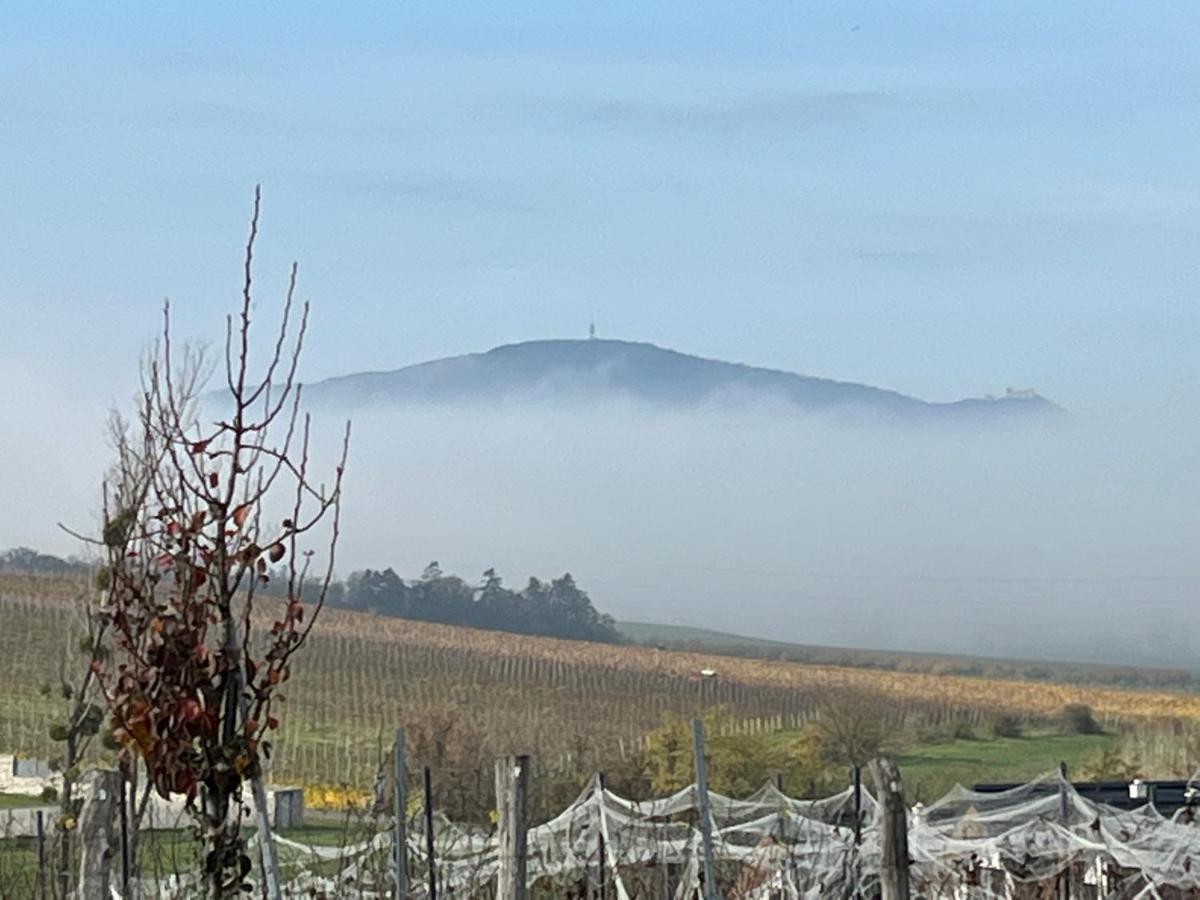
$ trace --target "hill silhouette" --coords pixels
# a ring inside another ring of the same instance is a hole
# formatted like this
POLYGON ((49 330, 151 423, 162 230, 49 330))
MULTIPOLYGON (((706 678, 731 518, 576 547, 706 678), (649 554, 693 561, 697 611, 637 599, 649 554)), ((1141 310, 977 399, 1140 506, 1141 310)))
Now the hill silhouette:
POLYGON ((647 343, 590 339, 586 340, 538 340, 500 346, 488 351, 434 360, 389 371, 358 373, 332 378, 306 386, 306 395, 311 403, 347 408, 482 403, 527 402, 584 406, 608 399, 630 399, 671 408, 695 408, 705 405, 740 407, 766 403, 806 413, 830 413, 907 422, 1028 419, 1062 412, 1058 406, 1032 392, 1011 392, 999 398, 972 398, 936 404, 879 387, 697 357, 647 343))

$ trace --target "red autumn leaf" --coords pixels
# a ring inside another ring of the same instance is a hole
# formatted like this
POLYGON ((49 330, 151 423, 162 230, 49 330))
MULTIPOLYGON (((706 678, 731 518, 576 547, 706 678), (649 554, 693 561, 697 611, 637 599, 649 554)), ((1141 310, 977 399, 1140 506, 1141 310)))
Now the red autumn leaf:
POLYGON ((232 519, 236 527, 240 528, 244 523, 250 511, 250 504, 243 504, 234 509, 232 519))
POLYGON ((285 553, 285 549, 282 543, 278 542, 269 547, 269 557, 272 563, 277 563, 282 559, 285 553))
POLYGON ((208 480, 210 488, 215 489, 219 486, 219 475, 215 472, 210 473, 208 480))
POLYGON ((279 725, 279 721, 276 717, 272 716, 268 716, 267 723, 267 728, 270 730, 274 730, 278 729, 279 725))
POLYGON ((191 446, 191 453, 195 455, 203 453, 209 444, 209 440, 204 440, 193 442, 191 446))

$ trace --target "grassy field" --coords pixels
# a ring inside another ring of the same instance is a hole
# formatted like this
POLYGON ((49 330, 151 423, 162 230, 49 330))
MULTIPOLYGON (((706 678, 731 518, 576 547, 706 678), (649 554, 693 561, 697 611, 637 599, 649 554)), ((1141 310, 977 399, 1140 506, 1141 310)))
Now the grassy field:
MULTIPOLYGON (((1073 778, 1084 779, 1106 749, 1119 746, 1122 737, 1115 733, 1080 735, 1041 729, 1016 737, 982 736, 956 739, 948 736, 901 734, 888 739, 887 752, 896 758, 902 773, 906 796, 912 802, 928 802, 944 795, 957 784, 967 787, 983 783, 1020 783, 1057 769, 1060 763, 1065 762, 1073 778)), ((771 740, 785 743, 798 737, 797 731, 783 731, 773 736, 771 740)))
MULTIPOLYGON (((1109 732, 1138 727, 1172 735, 1200 723, 1200 696, 1193 693, 1120 689, 724 657, 701 651, 661 651, 652 647, 600 645, 488 632, 327 609, 288 682, 271 775, 277 783, 370 786, 392 731, 402 724, 408 732, 411 763, 432 765, 449 792, 486 794, 492 759, 507 752, 533 753, 546 808, 563 805, 594 770, 605 770, 616 788, 640 789, 627 777, 644 736, 670 713, 685 715, 720 705, 742 720, 750 734, 801 727, 837 691, 861 692, 884 700, 898 730, 965 722, 982 736, 991 717, 1007 713, 1031 728, 1047 726, 1068 702, 1089 704, 1109 732), (716 669, 716 678, 701 678, 701 669, 716 669)), ((46 730, 63 713, 54 692, 62 659, 74 659, 72 629, 78 615, 73 583, 0 577, 0 658, 6 659, 6 690, 0 694, 0 749, 48 759, 57 751, 46 730)), ((926 771, 962 772, 966 780, 1014 779, 1051 766, 1069 753, 1067 746, 978 742, 914 748, 902 762, 924 783, 926 771)), ((1190 765, 1185 741, 1164 737, 1153 774, 1176 774, 1190 765)))
POLYGON ((908 797, 913 801, 928 802, 944 794, 957 783, 966 786, 988 782, 1024 782, 1037 775, 1056 769, 1060 762, 1066 762, 1070 773, 1081 773, 1107 747, 1117 741, 1117 735, 1080 735, 1036 734, 1017 738, 995 738, 984 740, 961 740, 913 745, 903 749, 898 757, 908 797))
POLYGON ((46 805, 44 801, 39 798, 21 794, 13 794, 0 792, 0 810, 8 809, 31 808, 46 805))

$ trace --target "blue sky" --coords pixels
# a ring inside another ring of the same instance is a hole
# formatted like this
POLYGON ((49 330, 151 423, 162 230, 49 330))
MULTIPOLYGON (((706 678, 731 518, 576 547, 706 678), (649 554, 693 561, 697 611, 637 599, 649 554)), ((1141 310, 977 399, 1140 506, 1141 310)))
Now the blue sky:
POLYGON ((1195 384, 1196 252, 1200 235, 1200 64, 1200 15, 1193 4, 820 4, 610 3, 583 10, 572 4, 127 4, 114 8, 70 3, 8 6, 0 41, 0 197, 0 296, 9 324, 0 340, 9 367, 45 379, 87 371, 90 390, 123 397, 163 296, 174 299, 183 331, 213 338, 237 289, 237 266, 252 184, 264 182, 263 301, 278 294, 288 260, 300 259, 303 289, 316 308, 307 377, 382 368, 530 337, 583 335, 593 313, 602 335, 648 340, 707 355, 880 384, 937 400, 1028 384, 1078 410, 1195 384))
POLYGON ((281 297, 292 258, 314 308, 305 379, 411 363, 535 337, 585 336, 593 315, 601 335, 654 342, 693 353, 880 385, 938 401, 1031 385, 1076 413, 1068 434, 958 437, 839 434, 803 422, 679 420, 623 409, 566 419, 445 413, 356 422, 341 565, 418 572, 431 557, 467 576, 494 565, 512 580, 570 570, 614 614, 686 622, 811 641, 1162 661, 1165 636, 1129 620, 1129 609, 1172 616, 1171 659, 1188 659, 1197 622, 1195 536, 1200 525, 1197 261, 1200 238, 1200 9, 1193 3, 556 3, 6 4, 0 28, 0 377, 0 547, 28 544, 63 553, 76 549, 53 523, 94 521, 108 406, 127 403, 165 296, 173 301, 179 334, 217 341, 240 289, 241 256, 254 183, 266 193, 256 280, 262 316, 281 297))

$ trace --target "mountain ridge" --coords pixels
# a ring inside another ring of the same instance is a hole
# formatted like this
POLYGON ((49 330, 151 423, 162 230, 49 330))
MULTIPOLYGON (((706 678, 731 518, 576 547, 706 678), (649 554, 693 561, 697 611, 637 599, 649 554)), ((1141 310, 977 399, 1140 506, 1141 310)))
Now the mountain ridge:
POLYGON ((634 399, 669 407, 693 408, 707 404, 735 407, 764 402, 781 402, 805 413, 865 414, 900 421, 1027 418, 1062 412, 1060 407, 1030 391, 996 398, 968 398, 946 402, 930 402, 885 388, 692 355, 646 342, 591 338, 533 340, 501 345, 485 351, 425 361, 396 369, 362 372, 333 377, 304 386, 307 399, 317 404, 355 407, 484 402, 634 399))

